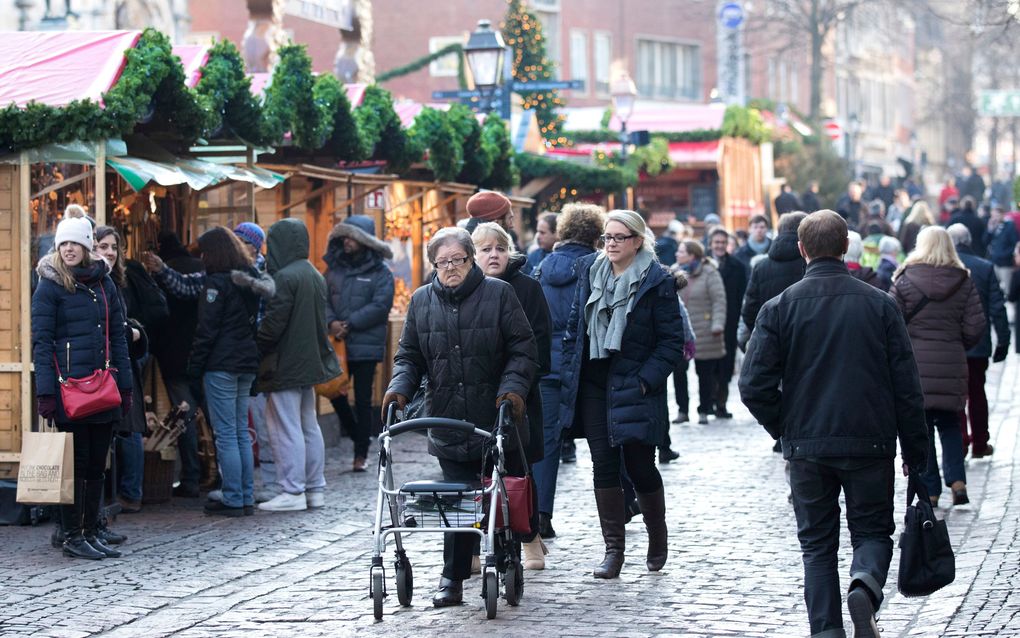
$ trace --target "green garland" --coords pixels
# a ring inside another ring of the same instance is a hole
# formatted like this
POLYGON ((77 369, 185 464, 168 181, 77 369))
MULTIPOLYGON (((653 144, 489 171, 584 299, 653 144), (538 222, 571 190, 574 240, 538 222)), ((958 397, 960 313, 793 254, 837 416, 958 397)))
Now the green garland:
POLYGON ((375 85, 366 88, 362 104, 354 112, 358 127, 361 132, 366 148, 370 150, 370 159, 386 161, 391 172, 403 173, 415 162, 421 158, 424 148, 402 128, 400 120, 393 108, 392 98, 389 92, 375 85))
POLYGON ((467 88, 467 80, 464 66, 463 45, 459 43, 452 43, 435 52, 419 58, 403 66, 378 74, 376 78, 376 83, 383 83, 395 78, 407 75, 426 67, 434 61, 449 55, 456 54, 458 58, 458 69, 457 74, 459 87, 463 89, 467 88))
POLYGON ((354 117, 345 87, 331 74, 323 74, 316 79, 313 94, 320 113, 320 131, 318 136, 319 148, 323 148, 344 161, 355 162, 365 159, 369 154, 354 117))
POLYGON ((244 63, 236 46, 228 40, 220 40, 209 49, 207 61, 201 72, 202 76, 196 88, 200 101, 210 113, 208 136, 222 136, 227 130, 239 138, 255 145, 267 144, 261 124, 263 113, 258 100, 251 93, 250 79, 245 71, 244 63))
MULTIPOLYGON (((720 129, 696 129, 691 131, 675 132, 654 132, 654 137, 661 138, 670 143, 685 142, 702 142, 720 140, 724 132, 720 129)), ((586 143, 617 143, 620 139, 620 132, 606 129, 597 129, 595 130, 579 130, 563 132, 563 137, 573 144, 586 143)))
POLYGON ((451 125, 457 132, 461 139, 464 150, 463 155, 463 167, 455 180, 459 182, 471 184, 482 184, 492 172, 496 156, 500 149, 487 138, 483 137, 483 128, 472 110, 463 104, 453 104, 447 112, 447 116, 451 125))
POLYGON ((733 105, 726 108, 721 129, 723 136, 745 138, 755 144, 761 144, 771 140, 771 130, 766 126, 759 110, 733 105))
POLYGON ((463 166, 464 150, 462 146, 463 140, 450 122, 445 112, 426 107, 419 113, 408 135, 418 147, 428 149, 426 163, 437 181, 454 181, 463 166))
POLYGON ((314 80, 310 58, 304 45, 288 44, 278 50, 279 60, 273 71, 271 83, 266 91, 263 122, 265 138, 277 142, 283 139, 287 131, 291 133, 293 144, 302 149, 311 151, 320 148, 332 126, 323 122, 323 112, 314 95, 314 80))
POLYGON ((562 178, 571 189, 575 189, 583 194, 618 192, 637 183, 637 172, 619 168, 601 168, 565 161, 555 160, 522 152, 514 158, 525 180, 541 177, 554 176, 562 178))
POLYGON ((507 122, 494 113, 490 113, 486 117, 482 129, 482 144, 492 150, 493 161, 491 170, 486 177, 477 183, 480 187, 497 190, 507 190, 519 182, 520 178, 515 158, 521 156, 515 154, 510 138, 507 122))
POLYGON ((54 143, 64 143, 72 141, 94 141, 122 136, 133 131, 139 121, 150 113, 164 121, 187 143, 194 142, 209 127, 210 119, 195 91, 184 86, 184 73, 179 59, 172 55, 172 45, 166 36, 150 28, 143 32, 134 48, 125 51, 125 67, 118 81, 102 98, 103 107, 91 100, 76 100, 61 108, 34 103, 19 108, 12 104, 0 110, 0 148, 13 151, 54 143))

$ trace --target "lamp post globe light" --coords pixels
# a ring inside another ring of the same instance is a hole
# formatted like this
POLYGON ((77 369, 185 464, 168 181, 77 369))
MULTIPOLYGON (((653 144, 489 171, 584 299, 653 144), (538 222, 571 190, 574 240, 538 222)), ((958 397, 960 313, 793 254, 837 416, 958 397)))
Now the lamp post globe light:
POLYGON ((499 83, 501 74, 503 70, 503 57, 505 53, 505 46, 502 36, 499 32, 492 29, 491 22, 483 19, 479 21, 475 31, 470 34, 468 41, 464 48, 464 53, 474 81, 475 86, 482 97, 486 112, 491 107, 491 97, 499 83))
MULTIPOLYGON (((638 92, 635 83, 625 72, 611 83, 610 88, 613 110, 621 124, 620 136, 621 150, 621 163, 627 161, 629 141, 627 130, 627 124, 633 112, 638 92)), ((623 208, 627 208, 627 191, 625 187, 621 201, 623 208)))

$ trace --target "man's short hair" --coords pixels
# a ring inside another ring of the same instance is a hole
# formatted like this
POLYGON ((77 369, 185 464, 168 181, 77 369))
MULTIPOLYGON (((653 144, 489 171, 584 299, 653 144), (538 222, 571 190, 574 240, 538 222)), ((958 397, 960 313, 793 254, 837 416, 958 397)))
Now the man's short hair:
POLYGON ((947 231, 951 238, 955 246, 970 246, 972 243, 972 236, 969 229, 963 223, 954 223, 947 228, 947 231))
POLYGON ((807 216, 807 214, 803 212, 790 212, 780 216, 777 227, 777 231, 780 233, 789 232, 797 232, 798 229, 801 223, 807 216))
POLYGON ((848 236, 848 227, 846 221, 838 214, 831 210, 823 209, 808 216, 801 223, 798 229, 798 238, 805 252, 809 258, 814 259, 826 257, 841 258, 844 253, 848 236))
POLYGON ((764 215, 760 214, 756 214, 750 218, 749 223, 749 227, 754 225, 758 223, 764 223, 767 227, 770 226, 768 218, 764 215))
POLYGON ((728 238, 731 236, 727 229, 721 226, 715 226, 710 229, 709 234, 710 239, 712 239, 717 235, 723 235, 728 238))

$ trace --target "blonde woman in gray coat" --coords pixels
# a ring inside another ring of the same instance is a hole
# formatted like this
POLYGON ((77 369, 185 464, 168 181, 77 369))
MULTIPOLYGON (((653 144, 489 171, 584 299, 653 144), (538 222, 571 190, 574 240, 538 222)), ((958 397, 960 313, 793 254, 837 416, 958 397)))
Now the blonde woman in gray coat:
POLYGON ((693 240, 685 240, 679 244, 677 252, 677 267, 686 273, 689 284, 680 292, 681 298, 686 306, 696 339, 695 368, 699 381, 699 424, 708 424, 708 416, 715 413, 715 400, 721 363, 727 352, 723 335, 726 322, 726 296, 724 284, 715 262, 705 254, 703 245, 693 240))

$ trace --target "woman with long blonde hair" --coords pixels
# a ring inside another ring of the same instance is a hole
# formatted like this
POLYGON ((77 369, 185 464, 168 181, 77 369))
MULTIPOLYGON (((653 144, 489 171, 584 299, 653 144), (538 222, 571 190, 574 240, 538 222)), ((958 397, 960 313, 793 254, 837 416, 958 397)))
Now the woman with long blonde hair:
POLYGON ((913 250, 916 243, 917 237, 922 228, 934 225, 935 221, 934 216, 928 204, 922 200, 918 200, 912 207, 909 213, 903 222, 900 232, 899 238, 905 252, 909 253, 913 250))
POLYGON ((942 490, 934 440, 937 428, 942 448, 942 477, 952 492, 954 505, 968 504, 960 414, 964 408, 968 394, 968 371, 966 351, 978 343, 986 327, 985 315, 977 289, 957 253, 951 238, 945 229, 934 225, 923 228, 918 235, 916 248, 896 272, 891 290, 904 316, 922 383, 926 421, 929 429, 929 450, 927 468, 914 468, 927 489, 933 505, 937 505, 942 490))

